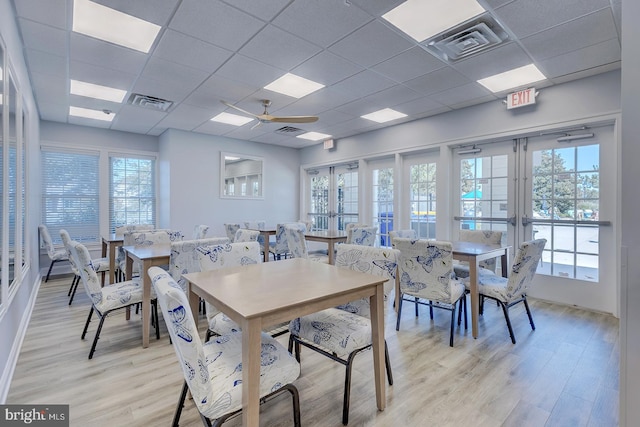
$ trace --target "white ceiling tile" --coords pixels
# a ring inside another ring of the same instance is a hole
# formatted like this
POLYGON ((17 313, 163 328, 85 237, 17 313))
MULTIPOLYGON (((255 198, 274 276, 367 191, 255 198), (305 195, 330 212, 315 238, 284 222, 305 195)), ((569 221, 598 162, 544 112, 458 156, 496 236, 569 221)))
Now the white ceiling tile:
POLYGON ((165 25, 182 0, 154 0, 151 8, 149 3, 144 1, 120 0, 91 0, 107 7, 112 8, 158 25, 165 25))
POLYGON ((186 104, 182 104, 171 110, 166 116, 166 117, 159 122, 156 127, 181 129, 182 130, 190 131, 202 125, 216 115, 213 109, 209 109, 193 106, 186 104))
POLYGON ((14 2, 18 15, 30 20, 38 22, 64 30, 66 29, 67 22, 67 18, 70 13, 67 8, 70 4, 68 0, 19 0, 14 2))
POLYGON ((472 100, 481 99, 494 96, 489 91, 477 83, 470 83, 466 85, 459 86, 431 95, 430 94, 430 99, 447 106, 452 107, 472 100))
POLYGON ((224 100, 232 103, 236 101, 244 98, 255 92, 255 88, 251 86, 241 83, 216 75, 212 75, 195 91, 188 96, 184 102, 194 106, 207 107, 218 104, 222 105, 219 101, 224 100))
POLYGON ((364 102, 369 102, 373 105, 378 105, 385 108, 405 103, 418 98, 421 98, 423 95, 403 85, 397 85, 363 98, 364 102))
POLYGON ((37 50, 31 49, 26 49, 25 52, 28 65, 31 72, 46 74, 52 75, 65 78, 68 76, 67 64, 67 60, 65 56, 60 56, 37 50))
POLYGON ((272 0, 266 1, 244 0, 223 0, 228 4, 236 8, 240 9, 249 14, 265 21, 270 21, 286 6, 291 3, 291 0, 272 0))
POLYGON ((193 85, 188 85, 183 81, 176 81, 169 84, 153 79, 144 77, 140 77, 131 89, 129 93, 135 93, 162 99, 174 102, 173 108, 178 103, 184 100, 188 95, 194 91, 193 85))
POLYGON ((533 63, 532 58, 516 43, 507 43, 490 50, 480 55, 473 56, 455 63, 452 66, 458 71, 473 81, 514 69, 523 66, 533 63))
POLYGON ((131 87, 137 76, 135 74, 131 74, 115 70, 108 69, 83 62, 75 61, 71 61, 70 65, 69 78, 82 81, 99 84, 120 89, 128 89, 131 87))
POLYGON ((324 50, 295 68, 291 70, 291 72, 302 77, 312 80, 325 85, 331 85, 346 78, 363 71, 363 67, 340 57, 328 51, 324 50))
POLYGON ((540 63, 540 68, 547 77, 554 78, 581 71, 601 65, 620 61, 621 57, 621 48, 618 40, 614 39, 565 54, 550 58, 540 63))
POLYGON ((187 67, 177 63, 164 60, 159 58, 151 57, 148 62, 141 75, 141 79, 149 79, 157 81, 163 86, 164 91, 170 91, 174 93, 174 100, 181 101, 185 98, 195 89, 203 83, 207 78, 208 74, 202 71, 187 67))
POLYGON ((68 52, 67 45, 68 33, 62 30, 46 25, 22 19, 18 19, 22 35, 25 45, 32 49, 44 51, 48 53, 60 56, 67 56, 68 52))
POLYGON ((401 4, 407 0, 350 0, 349 2, 353 5, 355 5, 366 11, 370 14, 374 16, 380 16, 391 10, 401 4))
POLYGON ((160 122, 167 114, 167 113, 147 108, 130 105, 123 105, 119 112, 115 117, 112 122, 111 128, 117 130, 145 134, 160 122))
POLYGON ((453 87, 467 84, 472 81, 450 67, 446 67, 411 80, 405 83, 405 85, 418 92, 428 95, 442 91, 453 87))
POLYGON ((68 119, 68 108, 66 105, 62 106, 60 104, 44 102, 38 102, 38 109, 41 120, 45 120, 50 121, 66 123, 68 119))
POLYGON ((368 67, 375 65, 397 55, 401 52, 409 49, 415 45, 378 21, 373 21, 331 46, 329 50, 343 57, 353 61, 363 66, 368 67))
POLYGON ((342 91, 355 97, 363 97, 395 85, 395 82, 380 75, 372 71, 366 70, 333 85, 333 89, 340 91, 342 91))
POLYGON ((101 67, 120 71, 132 74, 139 74, 144 67, 148 57, 146 54, 80 34, 76 33, 71 33, 70 38, 70 52, 72 57, 83 58, 83 62, 101 67))
POLYGON ((68 116, 67 122, 71 124, 99 128, 103 128, 107 129, 111 128, 112 124, 111 122, 93 119, 84 118, 80 117, 72 116, 68 116))
MULTIPOLYGON (((38 102, 42 101, 47 102, 51 105, 60 105, 64 107, 68 105, 69 89, 69 84, 67 80, 64 76, 58 76, 33 72, 31 74, 31 84, 34 89, 36 95, 36 99, 38 102)), ((66 107, 65 115, 68 111, 68 107, 66 107)))
POLYGON ((420 47, 416 46, 373 67, 374 70, 396 81, 401 83, 444 67, 446 64, 420 47))
POLYGON ((256 88, 260 88, 265 86, 285 74, 285 71, 254 60, 238 54, 236 54, 218 70, 217 75, 239 82, 247 84, 256 88))
POLYGON ((450 108, 443 105, 429 98, 425 97, 394 106, 394 108, 403 113, 413 116, 422 116, 433 112, 433 114, 451 110, 450 108))
POLYGON ((153 53, 153 56, 190 67, 211 73, 218 68, 233 55, 233 52, 219 47, 203 41, 172 30, 166 30, 153 53))
POLYGON ((313 45, 282 30, 272 25, 268 25, 243 47, 239 52, 246 56, 281 69, 288 70, 299 65, 306 60, 310 58, 320 51, 320 47, 313 45))

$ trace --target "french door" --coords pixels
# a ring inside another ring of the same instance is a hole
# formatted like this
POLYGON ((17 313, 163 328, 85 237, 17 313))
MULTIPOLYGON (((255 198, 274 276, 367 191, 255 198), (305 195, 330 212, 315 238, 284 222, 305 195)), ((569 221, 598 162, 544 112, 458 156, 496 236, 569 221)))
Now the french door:
POLYGON ((544 237, 547 241, 530 296, 580 306, 617 314, 617 295, 615 265, 615 232, 611 220, 616 217, 616 148, 613 124, 570 133, 586 136, 578 139, 561 138, 565 133, 553 133, 480 146, 474 150, 466 149, 459 150, 467 154, 454 154, 454 169, 458 182, 454 209, 456 221, 453 234, 456 239, 458 229, 487 229, 504 231, 503 242, 517 248, 521 242, 544 237))
POLYGON ((358 169, 356 164, 351 164, 307 170, 309 194, 308 217, 312 222, 314 230, 344 230, 346 224, 358 222, 358 169))

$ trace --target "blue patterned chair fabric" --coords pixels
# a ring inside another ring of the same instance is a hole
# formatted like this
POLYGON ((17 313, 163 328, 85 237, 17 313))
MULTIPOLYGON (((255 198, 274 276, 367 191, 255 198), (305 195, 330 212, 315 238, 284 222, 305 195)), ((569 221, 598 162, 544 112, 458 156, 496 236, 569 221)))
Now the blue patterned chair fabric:
POLYGON ((207 225, 202 224, 194 226, 193 235, 192 239, 195 240, 200 239, 204 239, 210 227, 207 225))
MULTIPOLYGON (((245 221, 244 223, 244 227, 248 229, 257 230, 261 230, 266 228, 266 221, 265 221, 259 220, 261 221, 245 221)), ((264 244, 264 236, 261 234, 259 234, 257 240, 261 245, 262 247, 264 244)))
POLYGON ((465 329, 467 325, 466 312, 465 285, 453 277, 453 265, 452 246, 451 242, 434 241, 422 239, 417 240, 400 238, 395 238, 392 246, 400 251, 400 257, 398 270, 400 287, 400 297, 398 303, 396 330, 399 330, 403 301, 410 301, 416 304, 416 317, 418 313, 418 303, 428 305, 433 319, 432 308, 441 308, 451 311, 450 346, 453 346, 453 337, 456 303, 460 302, 465 308, 465 329), (413 297, 413 300, 405 299, 405 296, 413 297))
POLYGON ((304 235, 306 231, 306 225, 299 223, 285 224, 285 235, 290 253, 292 258, 309 258, 306 240, 304 235))
POLYGON ((539 239, 523 242, 520 246, 513 261, 510 274, 508 278, 490 274, 478 276, 478 291, 482 298, 488 298, 496 300, 502 308, 512 342, 514 345, 516 342, 508 312, 509 308, 518 303, 523 302, 533 331, 535 327, 526 297, 527 291, 536 273, 537 267, 542 255, 543 250, 546 244, 546 239, 539 239))
POLYGON ((122 236, 126 233, 138 231, 143 231, 154 230, 155 226, 152 224, 126 224, 128 225, 119 226, 115 228, 115 232, 116 236, 122 236))
POLYGON ((351 227, 347 232, 348 235, 347 240, 352 244, 367 246, 375 246, 376 235, 378 228, 376 227, 351 227))
POLYGON ((347 223, 344 228, 346 233, 347 233, 347 238, 345 242, 345 243, 349 244, 353 244, 351 237, 350 231, 351 229, 356 227, 360 228, 364 227, 368 227, 368 225, 367 224, 357 223, 347 223))
POLYGON ((389 237, 391 242, 392 242, 394 238, 405 238, 414 239, 414 240, 418 238, 416 230, 412 229, 404 229, 402 230, 395 230, 389 231, 389 237))
MULTIPOLYGON (((70 306, 72 304, 80 279, 79 271, 71 254, 70 247, 72 240, 70 236, 66 230, 62 229, 60 231, 61 238, 69 259, 74 277, 68 293, 70 306)), ((107 256, 102 258, 92 259, 92 266, 97 273, 102 273, 101 284, 104 286, 106 272, 108 272, 110 268, 109 259, 107 256)))
MULTIPOLYGON (((168 245, 174 242, 183 240, 183 235, 181 231, 177 231, 166 229, 154 229, 156 230, 137 231, 125 233, 123 236, 123 246, 139 246, 168 245)), ((126 269, 126 257, 123 248, 118 248, 119 250, 116 259, 119 270, 123 275, 126 269)), ((133 276, 139 276, 141 267, 138 263, 134 263, 133 268, 133 276)))
POLYGON ((56 249, 53 243, 53 241, 47 227, 42 224, 38 226, 40 236, 47 251, 47 254, 51 261, 45 280, 47 282, 54 264, 61 261, 69 261, 67 250, 63 246, 63 248, 56 249))
POLYGON ((229 239, 225 237, 213 237, 200 239, 179 241, 171 243, 171 249, 169 266, 168 271, 174 280, 186 291, 186 280, 181 276, 184 274, 200 272, 200 261, 198 255, 197 248, 201 246, 224 245, 229 243, 229 239))
POLYGON ((234 241, 237 230, 241 228, 241 224, 239 223, 225 223, 224 226, 227 237, 229 238, 231 243, 235 242, 234 241))
MULTIPOLYGON (((499 231, 485 230, 460 230, 459 235, 459 240, 467 242, 479 243, 491 245, 501 244, 503 232, 499 231)), ((496 258, 480 261, 479 266, 483 268, 479 270, 479 274, 495 273, 496 265, 496 258)), ((469 265, 461 262, 454 264, 454 274, 460 279, 469 277, 469 265)))
POLYGON ((256 230, 238 229, 236 232, 233 242, 247 242, 258 241, 260 236, 260 232, 256 230))
MULTIPOLYGON (((80 243, 72 240, 69 245, 69 249, 87 294, 92 302, 92 306, 83 331, 81 338, 84 339, 94 311, 99 315, 100 321, 88 358, 92 359, 96 346, 104 321, 108 314, 116 310, 135 305, 142 302, 142 294, 143 290, 141 280, 138 279, 107 285, 102 288, 100 282, 93 266, 91 257, 86 247, 80 243)), ((159 340, 159 330, 157 320, 157 307, 154 302, 154 308, 153 313, 155 317, 156 336, 159 340)), ((152 294, 152 299, 156 296, 152 294)))
MULTIPOLYGON (((356 354, 372 346, 369 298, 364 298, 292 320, 289 325, 290 336, 289 351, 296 347, 296 358, 300 361, 300 345, 310 348, 346 366, 346 376, 343 403, 343 424, 348 424, 350 385, 352 362, 356 354)), ((376 248, 358 245, 342 244, 337 247, 336 266, 383 277, 387 279, 384 285, 385 298, 394 288, 399 251, 388 248, 376 248)), ((389 384, 393 383, 390 363, 385 341, 385 359, 389 384)))
MULTIPOLYGON (((167 272, 157 267, 152 267, 148 272, 156 292, 163 315, 186 382, 174 421, 176 426, 183 404, 187 386, 200 413, 209 420, 215 419, 220 422, 241 410, 242 406, 242 334, 237 332, 217 337, 203 345, 185 293, 167 272)), ((259 390, 261 398, 279 392, 288 391, 292 394, 294 403, 294 418, 299 417, 298 392, 292 384, 300 375, 300 367, 298 363, 286 349, 272 337, 263 333, 261 337, 262 343, 259 390)), ((299 425, 301 421, 297 419, 294 424, 299 425)))

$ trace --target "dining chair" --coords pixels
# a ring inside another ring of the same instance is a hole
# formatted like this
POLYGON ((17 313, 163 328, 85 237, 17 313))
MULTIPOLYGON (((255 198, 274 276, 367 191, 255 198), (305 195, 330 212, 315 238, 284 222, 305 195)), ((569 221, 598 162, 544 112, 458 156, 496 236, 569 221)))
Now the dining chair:
POLYGON ((171 243, 171 248, 168 272, 172 277, 182 288, 186 293, 187 287, 187 281, 181 275, 200 271, 200 263, 198 255, 197 248, 201 246, 224 245, 229 243, 228 237, 211 237, 211 238, 177 241, 171 243))
MULTIPOLYGON (((74 259, 71 255, 70 246, 72 240, 69 234, 65 229, 61 229, 60 233, 63 244, 68 255, 74 277, 68 293, 69 299, 68 305, 72 304, 80 279, 79 272, 74 259)), ((104 286, 105 282, 105 276, 110 268, 109 258, 105 257, 101 258, 96 258, 92 259, 92 266, 97 273, 101 273, 101 286, 104 286)))
POLYGON ((309 220, 306 220, 300 219, 296 222, 300 223, 305 224, 307 232, 312 231, 313 227, 313 222, 309 220))
POLYGON ((237 229, 233 242, 250 242, 254 241, 258 242, 261 233, 259 231, 240 228, 242 229, 237 229))
MULTIPOLYGON (((255 230, 262 230, 266 228, 266 221, 262 220, 258 220, 260 221, 245 221, 244 224, 244 228, 255 230)), ((261 234, 259 234, 258 241, 261 245, 264 245, 264 236, 261 234)))
POLYGON ((520 302, 524 304, 532 330, 536 329, 527 300, 527 291, 536 273, 537 267, 547 240, 542 238, 523 242, 519 247, 512 264, 508 279, 494 274, 478 275, 478 292, 481 297, 480 314, 483 314, 483 298, 489 298, 495 300, 502 308, 512 342, 516 343, 515 337, 509 315, 509 309, 520 302))
POLYGON ((241 224, 239 223, 225 223, 224 226, 226 234, 232 244, 234 241, 237 230, 241 228, 241 224))
POLYGON ((289 253, 292 258, 306 258, 317 262, 328 263, 328 256, 323 254, 321 255, 315 254, 311 255, 309 252, 305 236, 306 230, 306 225, 300 223, 285 224, 285 235, 289 249, 289 253))
MULTIPOLYGON (((138 278, 128 281, 111 284, 101 287, 96 273, 93 267, 89 250, 82 244, 72 240, 69 245, 70 253, 73 258, 87 294, 92 304, 90 311, 81 336, 84 341, 94 310, 100 319, 89 354, 88 358, 92 360, 105 319, 114 311, 134 306, 142 302, 143 292, 142 282, 138 278)), ((157 306, 157 301, 152 294, 152 302, 153 307, 152 314, 156 332, 156 338, 160 339, 157 306)))
POLYGON ((399 330, 402 311, 403 301, 415 302, 415 313, 418 317, 418 304, 428 305, 430 309, 430 316, 433 320, 433 307, 451 311, 450 340, 450 346, 453 346, 453 339, 456 305, 459 304, 459 310, 464 310, 465 330, 467 326, 465 285, 453 276, 453 262, 452 243, 422 239, 415 240, 403 238, 395 238, 392 246, 400 251, 399 265, 398 269, 400 293, 397 316, 396 331, 399 330), (413 297, 413 300, 405 299, 405 296, 413 297))
POLYGON ((347 239, 344 243, 350 244, 354 243, 351 241, 350 237, 350 230, 355 227, 368 227, 368 225, 367 224, 357 223, 347 223, 344 228, 344 229, 347 234, 347 239))
POLYGON ((414 240, 418 238, 416 230, 412 229, 404 229, 400 230, 392 230, 388 232, 391 244, 392 244, 394 238, 407 238, 412 239, 414 240))
POLYGON ((128 225, 119 226, 115 228, 115 236, 123 236, 126 232, 142 231, 146 231, 155 229, 155 226, 152 224, 126 224, 128 225))
MULTIPOLYGON (((351 377, 355 355, 372 347, 370 311, 370 302, 368 297, 362 299, 295 319, 290 322, 289 352, 293 350, 295 344, 295 357, 300 363, 300 353, 301 345, 311 349, 341 364, 346 367, 344 387, 342 423, 348 425, 351 377)), ((389 248, 377 248, 358 245, 342 244, 338 246, 335 265, 339 267, 383 277, 387 280, 384 285, 385 299, 394 288, 399 251, 389 248)), ((387 345, 385 340, 385 363, 389 385, 394 384, 387 345)))
POLYGON ((269 247, 270 254, 273 255, 274 260, 280 260, 284 256, 285 260, 289 253, 289 249, 286 237, 285 230, 285 225, 287 225, 283 223, 281 224, 277 224, 276 227, 275 243, 269 247))
MULTIPOLYGON (((459 235, 459 240, 465 242, 480 243, 490 245, 498 245, 502 243, 503 231, 483 230, 460 230, 459 235)), ((492 258, 479 262, 480 269, 478 270, 478 274, 481 275, 490 272, 495 274, 496 266, 496 262, 497 258, 492 258)), ((467 262, 456 262, 454 265, 454 274, 460 279, 469 277, 469 266, 467 262)))
POLYGON ((48 280, 54 264, 58 262, 65 261, 69 261, 68 255, 65 247, 56 249, 53 243, 53 241, 46 225, 42 224, 38 226, 39 233, 46 250, 48 256, 51 261, 47 274, 45 278, 45 284, 48 280))
MULTIPOLYGON (((252 242, 237 242, 229 244, 205 245, 196 248, 197 255, 199 262, 200 271, 208 271, 237 266, 256 264, 261 263, 263 259, 261 255, 259 242, 254 241, 252 242)), ((205 301, 206 313, 208 324, 206 340, 215 335, 223 335, 241 330, 239 325, 232 320, 218 309, 209 303, 205 301)), ((273 336, 278 336, 287 332, 287 323, 283 323, 270 328, 267 332, 273 336)))
MULTIPOLYGON (((176 231, 167 229, 153 229, 155 230, 137 231, 125 233, 123 237, 123 246, 141 246, 164 245, 169 245, 173 242, 183 240, 183 235, 180 231, 176 231)), ((126 269, 126 257, 123 247, 118 247, 118 255, 116 259, 119 272, 118 276, 123 281, 126 269)), ((137 276, 140 274, 141 266, 134 262, 133 269, 133 276, 137 276)))
POLYGON ((195 226, 194 227, 192 239, 194 240, 199 239, 204 239, 210 227, 207 225, 200 224, 195 226))
MULTIPOLYGON (((157 267, 151 267, 148 272, 153 284, 184 378, 184 382, 172 425, 178 426, 188 390, 205 426, 219 426, 229 418, 242 412, 242 334, 237 332, 218 337, 203 344, 200 338, 187 296, 183 290, 167 272, 157 267)), ((272 397, 286 391, 292 395, 294 426, 300 426, 299 392, 293 383, 300 376, 300 366, 293 356, 276 340, 267 334, 261 333, 260 399, 261 403, 268 401, 272 397)))
POLYGON ((378 228, 377 226, 371 227, 359 227, 350 227, 347 232, 347 242, 358 245, 369 246, 374 246, 375 244, 378 228))

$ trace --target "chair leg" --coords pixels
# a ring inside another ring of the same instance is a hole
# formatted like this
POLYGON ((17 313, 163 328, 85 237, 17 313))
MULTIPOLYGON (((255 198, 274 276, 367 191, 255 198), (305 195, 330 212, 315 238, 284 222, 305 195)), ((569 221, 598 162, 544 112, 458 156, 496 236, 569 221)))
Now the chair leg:
POLYGON ((450 347, 453 347, 453 340, 454 330, 455 320, 456 304, 453 304, 453 306, 451 314, 451 318, 450 335, 450 347))
POLYGON ((52 270, 53 266, 57 261, 58 260, 53 260, 51 263, 49 268, 45 279, 45 283, 48 282, 49 277, 52 270))
POLYGON ((396 331, 399 331, 399 327, 400 323, 401 313, 403 302, 403 296, 401 293, 399 299, 398 304, 397 318, 396 327, 396 331))
POLYGON ((73 290, 73 288, 75 284, 76 278, 79 276, 74 275, 74 277, 71 284, 69 289, 67 297, 68 296, 70 296, 73 290))
POLYGON ((467 308, 467 304, 466 295, 463 300, 464 318, 465 330, 468 329, 467 308))
POLYGON ((178 404, 175 411, 174 416, 172 423, 172 427, 178 427, 179 425, 179 421, 182 411, 184 407, 186 397, 188 389, 188 386, 186 381, 184 381, 179 400, 178 404))
POLYGON ((414 297, 415 303, 415 315, 417 318, 419 314, 418 309, 418 299, 419 301, 418 297, 414 297))
POLYGON ((74 278, 75 284, 71 285, 73 289, 71 294, 70 297, 68 305, 71 305, 72 303, 79 284, 80 278, 79 276, 75 276, 74 278))
POLYGON ((387 344, 385 339, 385 362, 387 374, 388 381, 389 385, 393 385, 393 377, 391 367, 389 353, 387 344))
POLYGON ((294 426, 297 427, 301 427, 300 405, 299 400, 299 394, 297 388, 291 384, 288 384, 282 387, 289 391, 292 397, 293 410, 294 426))
POLYGON ((516 342, 509 316, 508 312, 508 308, 505 303, 500 302, 501 307, 502 306, 505 318, 508 328, 511 339, 513 344, 516 344, 516 342))
POLYGON ((106 315, 102 315, 100 319, 100 322, 97 329, 91 349, 89 355, 88 359, 92 359, 96 347, 98 342, 102 327, 107 316, 106 315))
POLYGON ((156 339, 159 340, 160 338, 160 324, 158 314, 158 303, 157 299, 153 301, 152 301, 154 317, 155 317, 155 323, 156 339))
POLYGON ((525 295, 523 298, 523 300, 525 307, 530 323, 532 330, 535 330, 535 326, 529 306, 525 295))
POLYGON ((344 426, 348 424, 349 411, 350 389, 351 381, 352 363, 356 353, 352 352, 349 356, 347 360, 346 366, 345 381, 343 403, 343 413, 342 422, 344 426))
POLYGON ((86 333, 88 329, 89 324, 91 320, 92 315, 94 310, 93 305, 90 310, 90 312, 86 322, 85 325, 83 332, 81 336, 81 339, 85 340, 86 333))

